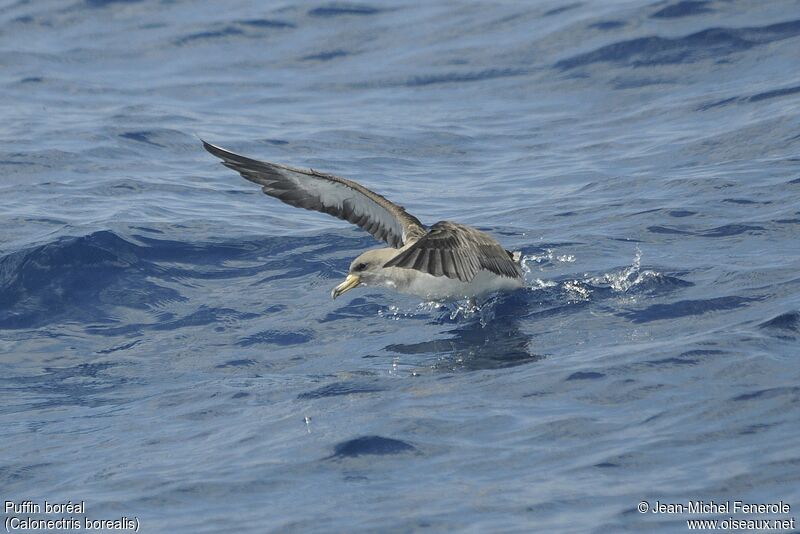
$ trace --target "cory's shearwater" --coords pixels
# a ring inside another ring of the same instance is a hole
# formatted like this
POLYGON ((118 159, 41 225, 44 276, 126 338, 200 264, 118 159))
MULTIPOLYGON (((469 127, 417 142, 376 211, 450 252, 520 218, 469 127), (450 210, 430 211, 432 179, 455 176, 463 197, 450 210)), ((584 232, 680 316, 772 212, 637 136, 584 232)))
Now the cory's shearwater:
POLYGON ((238 172, 246 179, 262 186, 263 192, 290 205, 329 214, 357 225, 392 247, 366 251, 351 263, 347 277, 331 291, 332 299, 358 286, 381 286, 430 300, 472 299, 493 291, 516 289, 524 285, 518 254, 507 251, 490 235, 465 225, 442 220, 426 229, 418 219, 406 212, 404 208, 351 180, 316 171, 251 159, 202 141, 205 149, 222 160, 224 165, 238 172))

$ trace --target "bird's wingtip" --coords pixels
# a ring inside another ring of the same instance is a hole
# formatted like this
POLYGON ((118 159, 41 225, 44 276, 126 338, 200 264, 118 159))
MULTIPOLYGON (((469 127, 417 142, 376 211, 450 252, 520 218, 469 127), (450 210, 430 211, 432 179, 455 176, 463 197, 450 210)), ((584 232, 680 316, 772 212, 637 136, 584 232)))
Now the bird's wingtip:
POLYGON ((232 153, 220 147, 206 141, 198 136, 198 138, 202 143, 204 149, 213 155, 224 160, 228 158, 226 157, 232 153))
POLYGON ((204 147, 211 146, 213 146, 204 139, 201 135, 196 132, 192 132, 192 134, 197 140, 201 142, 204 147))

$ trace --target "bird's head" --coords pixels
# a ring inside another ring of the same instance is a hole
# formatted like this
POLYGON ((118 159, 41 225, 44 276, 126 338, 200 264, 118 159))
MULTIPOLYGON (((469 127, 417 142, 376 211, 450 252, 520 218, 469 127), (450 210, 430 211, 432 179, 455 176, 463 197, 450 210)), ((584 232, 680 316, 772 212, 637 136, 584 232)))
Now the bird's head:
POLYGON ((344 281, 332 290, 331 295, 333 299, 354 288, 360 286, 383 285, 385 278, 382 271, 384 265, 397 253, 397 249, 386 248, 366 251, 353 260, 349 268, 348 274, 344 281))

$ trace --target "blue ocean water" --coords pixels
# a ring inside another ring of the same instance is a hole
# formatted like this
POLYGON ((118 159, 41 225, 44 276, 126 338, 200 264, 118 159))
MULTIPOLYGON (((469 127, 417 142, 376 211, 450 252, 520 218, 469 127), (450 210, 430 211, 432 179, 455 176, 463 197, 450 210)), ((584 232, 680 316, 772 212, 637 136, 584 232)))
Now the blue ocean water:
POLYGON ((789 503, 800 514, 800 364, 800 5, 797 1, 431 2, 235 2, 87 0, 19 2, 0 6, 0 394, 0 499, 85 502, 88 518, 138 517, 143 532, 686 531, 685 516, 637 512, 639 501, 684 502, 693 499, 789 503), (528 288, 492 297, 475 312, 373 289, 357 289, 333 302, 328 295, 355 255, 379 243, 347 223, 272 200, 203 151, 198 137, 251 156, 340 174, 357 180, 398 202, 428 225, 444 218, 478 226, 525 255, 528 288))

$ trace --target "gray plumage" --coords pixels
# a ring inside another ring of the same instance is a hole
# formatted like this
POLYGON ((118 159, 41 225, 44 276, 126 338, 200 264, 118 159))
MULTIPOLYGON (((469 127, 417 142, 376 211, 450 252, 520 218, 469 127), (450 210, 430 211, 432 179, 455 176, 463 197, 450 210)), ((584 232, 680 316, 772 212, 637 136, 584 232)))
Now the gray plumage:
MULTIPOLYGON (((382 196, 353 181, 329 174, 247 158, 203 141, 205 149, 222 160, 224 165, 238 172, 246 179, 262 186, 263 192, 293 206, 326 213, 355 224, 397 250, 370 251, 361 256, 371 259, 363 263, 357 258, 351 266, 351 274, 363 280, 369 278, 363 270, 380 271, 372 277, 377 283, 416 294, 436 294, 421 280, 408 279, 405 275, 390 275, 394 268, 415 271, 437 277, 446 277, 462 284, 445 284, 447 294, 462 291, 487 291, 493 288, 507 289, 521 285, 522 273, 521 266, 508 251, 489 235, 466 225, 445 221, 434 224, 428 231, 418 219, 382 196), (476 281, 476 277, 482 270, 510 281, 476 281), (489 288, 485 290, 470 287, 474 280, 474 285, 489 288), (427 289, 409 289, 413 286, 427 289)), ((351 283, 343 292, 355 286, 351 283)))
POLYGON ((418 270, 437 276, 445 276, 467 282, 471 281, 482 268, 504 277, 514 278, 522 276, 520 265, 513 259, 513 255, 502 247, 488 234, 464 225, 447 221, 442 221, 433 225, 429 232, 384 265, 384 267, 398 267, 418 270))

